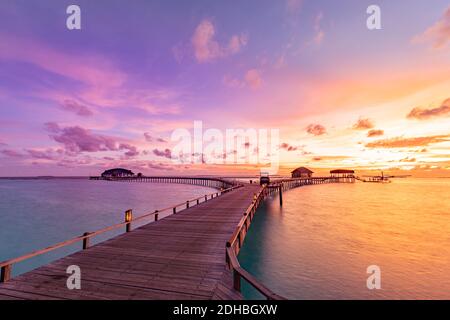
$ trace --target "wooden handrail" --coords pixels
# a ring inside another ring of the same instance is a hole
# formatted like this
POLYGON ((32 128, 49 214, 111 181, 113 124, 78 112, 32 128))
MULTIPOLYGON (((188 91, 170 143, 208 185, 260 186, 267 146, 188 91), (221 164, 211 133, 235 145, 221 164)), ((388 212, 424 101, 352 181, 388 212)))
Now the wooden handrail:
MULTIPOLYGON (((172 210, 176 213, 176 208, 187 203, 183 203, 157 210, 140 216, 134 219, 113 225, 93 232, 85 233, 84 234, 39 250, 14 258, 1 262, 0 263, 1 273, 0 278, 0 282, 5 282, 10 279, 12 265, 49 252, 91 238, 109 231, 128 226, 133 222, 140 221, 153 215, 157 215, 162 212, 172 210)), ((189 202, 196 201, 201 199, 205 199, 202 203, 207 201, 207 196, 223 194, 243 186, 242 184, 239 184, 226 189, 193 199, 186 201, 189 202)))
MULTIPOLYGON (((239 262, 231 247, 226 247, 227 255, 229 258, 229 262, 233 271, 238 273, 240 277, 242 277, 258 291, 270 300, 285 300, 285 298, 275 293, 262 284, 253 276, 247 271, 241 267, 239 262)), ((232 276, 235 277, 235 275, 232 276)))
POLYGON ((226 261, 233 274, 233 286, 236 291, 241 291, 241 277, 245 280, 254 288, 268 299, 271 300, 284 300, 287 299, 273 292, 261 283, 253 276, 241 266, 237 258, 235 247, 238 244, 237 252, 239 250, 243 241, 242 237, 244 237, 243 232, 244 228, 246 233, 249 226, 247 223, 248 219, 252 219, 261 200, 263 200, 267 188, 265 185, 257 194, 248 208, 247 208, 228 242, 226 244, 226 261))

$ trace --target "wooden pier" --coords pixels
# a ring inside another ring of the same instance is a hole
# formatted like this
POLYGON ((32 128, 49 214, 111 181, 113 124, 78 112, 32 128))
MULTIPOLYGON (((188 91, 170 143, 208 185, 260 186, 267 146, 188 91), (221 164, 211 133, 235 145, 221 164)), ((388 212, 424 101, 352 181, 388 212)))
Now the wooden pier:
POLYGON ((221 190, 210 194, 134 218, 131 209, 125 213, 125 222, 93 232, 87 232, 80 236, 30 254, 0 263, 1 273, 0 282, 0 299, 181 299, 243 299, 240 291, 242 278, 268 299, 284 299, 261 283, 248 272, 240 266, 237 256, 241 247, 259 204, 269 195, 280 192, 280 204, 282 204, 281 192, 285 190, 305 185, 338 182, 338 180, 324 177, 301 179, 280 179, 267 186, 233 182, 218 178, 158 177, 141 177, 137 178, 118 178, 113 181, 186 183, 213 186, 221 190), (14 278, 10 277, 14 264, 77 242, 82 243, 82 250, 14 278), (72 264, 81 268, 81 289, 69 290, 66 284, 68 278, 67 269, 72 264), (126 232, 111 239, 90 247, 89 240, 98 235, 119 228, 124 228, 126 232), (133 230, 133 223, 144 219, 152 219, 152 222, 133 230), (159 215, 166 210, 172 214, 160 220, 159 215))

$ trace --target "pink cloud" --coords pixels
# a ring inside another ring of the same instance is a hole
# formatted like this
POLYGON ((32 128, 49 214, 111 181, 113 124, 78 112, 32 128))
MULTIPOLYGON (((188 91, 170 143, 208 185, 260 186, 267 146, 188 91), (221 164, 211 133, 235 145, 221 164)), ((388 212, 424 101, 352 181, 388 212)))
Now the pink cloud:
POLYGON ((90 54, 88 59, 82 56, 71 54, 61 53, 46 45, 29 38, 25 39, 16 37, 12 37, 2 32, 0 35, 1 40, 0 44, 0 59, 19 61, 30 63, 50 72, 88 84, 103 87, 108 86, 112 87, 121 85, 125 82, 126 78, 125 74, 114 68, 110 62, 103 56, 97 56, 90 54))
MULTIPOLYGON (((197 27, 191 39, 191 42, 194 49, 194 53, 196 60, 201 63, 212 61, 218 58, 238 53, 247 44, 248 40, 247 36, 243 34, 239 35, 234 35, 231 37, 227 46, 222 46, 219 42, 215 40, 215 34, 216 32, 214 24, 209 20, 205 18, 197 27)), ((177 52, 177 56, 179 56, 179 52, 177 52)))
POLYGON ((323 125, 317 124, 309 124, 306 129, 307 133, 317 136, 322 135, 326 133, 326 129, 323 125))
POLYGON ((434 49, 440 49, 446 47, 450 39, 450 7, 448 7, 441 18, 437 22, 422 33, 414 37, 412 40, 413 43, 426 42, 431 42, 434 49))
POLYGON ((283 149, 287 150, 288 151, 296 151, 300 149, 299 147, 290 145, 287 143, 282 143, 281 145, 280 143, 280 148, 283 149))
POLYGON ((250 69, 252 70, 248 70, 245 76, 245 80, 248 85, 253 89, 257 89, 261 86, 262 82, 261 76, 260 72, 256 69, 250 69))
POLYGON ((325 36, 325 34, 321 26, 321 22, 323 19, 323 13, 321 12, 319 12, 316 16, 314 20, 314 29, 315 33, 314 37, 312 41, 314 44, 319 45, 322 43, 325 36))
POLYGON ((252 89, 258 89, 262 84, 262 77, 260 71, 256 69, 249 69, 245 74, 242 80, 237 78, 234 78, 228 75, 225 75, 223 79, 223 84, 231 88, 242 88, 249 87, 252 89))

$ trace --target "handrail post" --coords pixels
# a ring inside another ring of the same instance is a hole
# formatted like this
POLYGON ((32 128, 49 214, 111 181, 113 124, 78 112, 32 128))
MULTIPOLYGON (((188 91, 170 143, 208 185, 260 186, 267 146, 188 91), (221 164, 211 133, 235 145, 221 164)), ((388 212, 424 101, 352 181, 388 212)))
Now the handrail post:
POLYGON ((233 267, 233 286, 236 291, 241 292, 241 279, 240 275, 237 270, 236 271, 233 267))
POLYGON ((280 185, 279 188, 279 198, 280 206, 284 205, 283 204, 282 189, 282 185, 280 185))
POLYGON ((158 210, 155 210, 155 221, 158 221, 158 217, 159 213, 158 215, 158 210))
POLYGON ((132 209, 130 209, 125 211, 125 222, 127 223, 126 226, 126 232, 130 232, 131 230, 132 213, 132 209))
POLYGON ((196 200, 197 206, 199 203, 199 199, 196 200))
POLYGON ((186 201, 186 207, 188 210, 189 206, 189 201, 190 200, 186 201))
POLYGON ((173 207, 173 214, 176 214, 176 207, 173 207))
POLYGON ((85 250, 89 248, 90 244, 90 238, 89 236, 90 232, 86 232, 82 235, 86 238, 83 239, 83 250, 85 250))
POLYGON ((12 265, 4 265, 6 266, 1 267, 0 278, 0 283, 3 283, 9 281, 11 277, 12 269, 12 265))

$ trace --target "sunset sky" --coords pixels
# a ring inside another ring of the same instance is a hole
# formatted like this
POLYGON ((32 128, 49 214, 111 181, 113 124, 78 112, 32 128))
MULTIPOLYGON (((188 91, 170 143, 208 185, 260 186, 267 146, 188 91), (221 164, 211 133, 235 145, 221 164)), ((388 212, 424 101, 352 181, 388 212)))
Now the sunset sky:
POLYGON ((318 171, 334 168, 354 168, 360 171, 377 170, 421 176, 450 176, 450 8, 448 0, 346 1, 304 0, 193 1, 35 0, 1 0, 0 5, 0 176, 47 175, 96 175, 106 168, 122 166, 147 174, 232 174, 259 173, 254 165, 174 165, 169 158, 174 144, 170 135, 177 128, 191 129, 195 120, 201 120, 205 128, 274 128, 280 130, 280 159, 283 173, 298 166, 306 166, 318 171), (71 3, 81 6, 82 30, 66 29, 66 9, 71 3), (367 8, 371 3, 381 6, 382 30, 367 30, 367 8))

